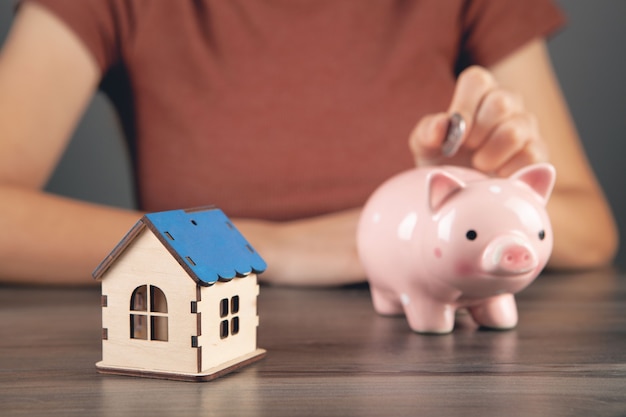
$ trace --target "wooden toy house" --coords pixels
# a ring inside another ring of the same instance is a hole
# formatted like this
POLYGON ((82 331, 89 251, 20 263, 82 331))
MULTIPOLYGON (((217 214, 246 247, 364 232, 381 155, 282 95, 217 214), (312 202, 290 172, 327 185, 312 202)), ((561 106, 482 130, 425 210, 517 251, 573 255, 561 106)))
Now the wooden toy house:
POLYGON ((192 210, 179 210, 148 214, 142 217, 93 273, 94 278, 102 282, 102 339, 103 359, 96 364, 99 372, 116 374, 198 381, 210 380, 261 358, 266 352, 255 345, 258 320, 256 304, 259 291, 256 275, 266 270, 265 262, 239 232, 221 210, 212 207, 192 210))

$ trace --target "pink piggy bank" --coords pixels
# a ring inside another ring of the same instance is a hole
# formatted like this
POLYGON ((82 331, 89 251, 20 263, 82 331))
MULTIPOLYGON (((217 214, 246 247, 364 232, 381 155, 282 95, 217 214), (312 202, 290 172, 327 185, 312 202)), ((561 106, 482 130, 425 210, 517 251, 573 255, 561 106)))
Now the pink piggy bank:
POLYGON ((549 219, 545 207, 555 182, 555 170, 550 164, 536 164, 522 169, 508 178, 492 178, 473 170, 452 166, 415 169, 398 174, 387 181, 374 192, 364 207, 358 227, 357 242, 359 255, 369 280, 374 307, 378 313, 385 315, 405 314, 411 329, 421 333, 448 333, 453 330, 456 309, 467 308, 476 323, 487 328, 508 329, 517 326, 518 316, 514 295, 532 282, 544 268, 552 251, 553 241, 549 219))

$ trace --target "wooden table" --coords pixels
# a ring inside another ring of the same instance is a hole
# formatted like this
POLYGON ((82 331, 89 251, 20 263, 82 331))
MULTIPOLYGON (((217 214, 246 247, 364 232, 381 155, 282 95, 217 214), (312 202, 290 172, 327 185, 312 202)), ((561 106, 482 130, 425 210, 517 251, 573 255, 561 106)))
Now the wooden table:
POLYGON ((269 350, 264 360, 213 382, 193 383, 98 375, 93 365, 101 356, 99 290, 0 287, 0 416, 170 416, 380 416, 611 416, 626 415, 626 275, 609 270, 580 274, 544 275, 518 297, 521 323, 516 330, 503 332, 477 330, 462 316, 454 333, 446 336, 425 336, 412 333, 403 318, 382 318, 373 311, 366 286, 337 289, 302 289, 262 287, 259 302, 259 346, 269 350))

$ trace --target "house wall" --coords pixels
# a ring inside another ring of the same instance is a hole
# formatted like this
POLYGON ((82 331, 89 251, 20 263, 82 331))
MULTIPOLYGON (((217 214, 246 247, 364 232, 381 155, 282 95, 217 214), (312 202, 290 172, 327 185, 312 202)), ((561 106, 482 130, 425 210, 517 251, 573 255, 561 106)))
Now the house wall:
POLYGON ((256 274, 241 278, 235 278, 228 282, 219 282, 209 287, 201 287, 201 300, 198 304, 198 311, 201 315, 201 334, 198 338, 198 343, 202 350, 202 359, 201 368, 203 372, 228 361, 250 353, 256 351, 257 328, 259 321, 257 314, 257 298, 259 291, 256 274), (234 295, 239 295, 239 310, 237 314, 229 311, 227 317, 220 317, 220 303, 222 299, 231 300, 234 295), (228 320, 230 326, 234 317, 238 317, 239 325, 239 332, 235 335, 229 333, 228 337, 222 338, 220 326, 223 320, 228 320))
POLYGON ((197 316, 191 313, 191 302, 196 300, 196 284, 150 231, 146 228, 131 244, 104 275, 102 279, 102 294, 107 296, 107 307, 103 307, 103 327, 108 331, 107 340, 103 340, 103 360, 99 365, 107 367, 135 368, 141 370, 193 373, 198 372, 198 349, 191 347, 191 336, 197 334, 197 316), (162 290, 167 299, 168 341, 158 341, 130 339, 130 312, 131 294, 140 285, 154 285, 162 290))

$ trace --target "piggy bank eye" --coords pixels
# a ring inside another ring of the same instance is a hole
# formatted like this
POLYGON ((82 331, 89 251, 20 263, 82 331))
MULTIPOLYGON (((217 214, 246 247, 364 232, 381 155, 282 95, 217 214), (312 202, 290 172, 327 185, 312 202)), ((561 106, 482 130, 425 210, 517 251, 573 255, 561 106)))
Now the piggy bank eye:
POLYGON ((475 240, 477 237, 477 232, 474 230, 468 230, 466 234, 466 238, 471 241, 475 240))
POLYGON ((544 230, 540 230, 538 234, 538 236, 540 240, 544 240, 545 236, 545 232, 544 230))

